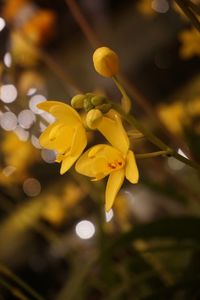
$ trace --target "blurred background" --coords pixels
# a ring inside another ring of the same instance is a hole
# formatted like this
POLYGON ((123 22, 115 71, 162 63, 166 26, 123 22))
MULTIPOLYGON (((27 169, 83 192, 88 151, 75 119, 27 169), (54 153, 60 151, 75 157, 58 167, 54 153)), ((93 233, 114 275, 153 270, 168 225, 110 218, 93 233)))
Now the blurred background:
MULTIPOLYGON (((0 299, 98 300, 143 299, 200 299, 200 186, 198 172, 171 157, 137 160, 141 178, 138 185, 124 184, 112 210, 104 214, 104 193, 106 180, 94 183, 72 170, 61 176, 59 172, 60 166, 55 162, 55 152, 40 147, 38 139, 41 133, 53 120, 50 115, 38 109, 36 105, 45 100, 58 100, 69 103, 74 94, 92 92, 106 95, 116 102, 120 101, 120 95, 112 81, 101 77, 95 72, 92 63, 92 55, 95 48, 102 45, 109 46, 119 54, 121 65, 121 79, 132 101, 132 111, 136 117, 180 154, 193 160, 200 161, 200 35, 174 1, 160 0, 117 1, 113 0, 65 0, 0 0, 0 299)), ((143 138, 132 143, 135 153, 144 153, 158 150, 143 138)), ((90 145, 98 139, 91 132, 90 145)), ((198 14, 200 4, 198 0, 194 2, 198 14)))

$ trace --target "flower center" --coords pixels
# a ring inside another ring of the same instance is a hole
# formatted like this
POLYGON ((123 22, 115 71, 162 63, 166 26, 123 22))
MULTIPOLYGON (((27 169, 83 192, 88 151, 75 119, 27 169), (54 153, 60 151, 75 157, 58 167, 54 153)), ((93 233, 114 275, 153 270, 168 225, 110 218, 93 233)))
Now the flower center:
POLYGON ((114 160, 113 162, 109 162, 108 164, 108 168, 112 170, 114 170, 122 168, 124 165, 124 161, 120 160, 114 160))

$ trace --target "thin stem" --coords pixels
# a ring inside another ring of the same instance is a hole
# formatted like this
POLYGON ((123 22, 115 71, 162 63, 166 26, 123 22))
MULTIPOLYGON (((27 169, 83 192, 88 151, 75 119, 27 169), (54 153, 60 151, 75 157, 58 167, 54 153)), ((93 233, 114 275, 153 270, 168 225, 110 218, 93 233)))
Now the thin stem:
POLYGON ((200 23, 198 19, 192 11, 190 10, 189 5, 190 4, 185 4, 187 3, 183 0, 175 0, 175 1, 177 4, 182 10, 185 14, 190 20, 194 27, 200 32, 200 23))
POLYGON ((33 288, 23 281, 23 280, 13 273, 13 272, 3 265, 0 265, 0 273, 6 276, 12 280, 22 288, 33 297, 38 300, 44 300, 44 298, 37 293, 33 288))
POLYGON ((78 4, 73 0, 65 0, 66 3, 71 13, 76 21, 79 25, 85 36, 94 49, 98 47, 102 44, 96 36, 96 35, 91 27, 88 22, 84 15, 83 15, 81 10, 78 4))
POLYGON ((191 1, 190 2, 189 0, 188 5, 194 13, 199 14, 200 14, 200 5, 198 4, 196 4, 191 1))
MULTIPOLYGON (((115 109, 117 111, 121 114, 124 119, 137 129, 152 143, 162 150, 169 153, 175 158, 180 161, 188 165, 193 168, 197 169, 200 173, 200 166, 196 163, 186 158, 179 154, 171 148, 160 139, 152 132, 150 131, 145 127, 132 115, 128 114, 119 106, 113 103, 112 104, 112 105, 115 109)), ((128 97, 125 90, 122 85, 116 77, 111 78, 113 79, 116 85, 124 98, 126 96, 128 97)))
POLYGON ((11 294, 17 298, 21 300, 29 300, 29 298, 24 295, 23 295, 21 291, 15 287, 14 287, 9 283, 4 280, 5 279, 0 278, 0 284, 5 288, 10 291, 11 294))
POLYGON ((162 150, 165 151, 169 152, 171 156, 191 167, 199 171, 200 173, 200 165, 195 162, 188 159, 177 153, 160 139, 154 134, 141 124, 136 118, 129 114, 127 114, 122 110, 120 106, 113 103, 112 104, 113 108, 118 112, 119 112, 124 119, 131 125, 143 133, 148 140, 162 150))
POLYGON ((138 159, 143 159, 156 157, 161 156, 169 155, 172 153, 169 151, 155 151, 157 152, 153 152, 141 154, 135 154, 135 157, 138 159))

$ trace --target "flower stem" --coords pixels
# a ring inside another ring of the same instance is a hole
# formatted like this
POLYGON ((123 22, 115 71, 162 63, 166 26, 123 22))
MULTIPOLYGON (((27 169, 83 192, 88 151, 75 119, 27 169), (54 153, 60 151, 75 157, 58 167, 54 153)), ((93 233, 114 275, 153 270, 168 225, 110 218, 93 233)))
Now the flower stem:
POLYGON ((198 19, 192 11, 189 6, 189 2, 187 5, 187 2, 183 0, 175 0, 175 1, 177 4, 182 10, 185 14, 190 20, 194 27, 200 32, 200 23, 198 19))
POLYGON ((131 101, 124 88, 120 83, 117 77, 115 76, 112 77, 116 85, 120 91, 123 97, 122 97, 121 101, 121 105, 124 110, 124 111, 128 113, 130 111, 131 107, 131 101))
POLYGON ((2 265, 0 265, 0 273, 6 276, 12 280, 22 288, 34 298, 34 299, 39 300, 43 300, 45 299, 41 296, 26 283, 20 278, 16 275, 10 270, 6 267, 2 265))
POLYGON ((15 297, 20 300, 29 300, 29 298, 24 295, 23 295, 21 291, 15 287, 14 287, 10 284, 0 277, 0 285, 1 285, 6 289, 15 297))
MULTIPOLYGON (((115 104, 116 103, 111 102, 113 108, 118 112, 119 112, 122 117, 130 124, 135 128, 141 132, 151 143, 155 145, 163 151, 167 152, 169 154, 178 160, 193 168, 198 170, 199 173, 200 171, 200 165, 195 162, 188 159, 179 154, 166 144, 152 132, 145 127, 132 115, 130 113, 126 113, 120 106, 115 104)), ((122 85, 116 77, 112 77, 117 87, 121 93, 123 97, 128 97, 125 90, 122 85)))
POLYGON ((112 103, 112 107, 131 125, 140 131, 151 143, 155 145, 162 150, 168 153, 172 156, 178 160, 195 169, 199 171, 197 172, 200 172, 200 165, 195 162, 191 160, 186 158, 179 154, 171 148, 160 139, 153 133, 150 131, 139 122, 135 117, 130 114, 126 114, 121 108, 120 106, 115 104, 116 103, 112 103))
POLYGON ((172 153, 169 151, 161 151, 163 150, 159 151, 153 152, 141 154, 135 154, 135 157, 138 159, 142 159, 151 158, 159 156, 169 155, 172 153))

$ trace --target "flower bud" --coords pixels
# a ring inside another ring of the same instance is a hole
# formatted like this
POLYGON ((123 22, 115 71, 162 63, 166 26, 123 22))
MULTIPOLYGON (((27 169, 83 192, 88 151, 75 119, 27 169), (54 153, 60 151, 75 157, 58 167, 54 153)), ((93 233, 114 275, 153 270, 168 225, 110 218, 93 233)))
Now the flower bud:
POLYGON ((119 60, 118 56, 114 51, 107 47, 101 47, 96 49, 93 55, 93 61, 95 70, 101 75, 105 77, 111 77, 115 75, 117 75, 119 68, 119 60))
POLYGON ((71 101, 71 106, 76 109, 80 109, 83 108, 85 96, 86 95, 78 94, 72 98, 71 101))
POLYGON ((111 104, 107 103, 108 104, 103 104, 96 107, 97 109, 98 107, 98 111, 99 110, 104 114, 108 112, 111 108, 112 107, 111 104))
POLYGON ((86 123, 89 128, 94 129, 98 126, 98 124, 100 121, 103 115, 101 111, 98 109, 94 109, 90 110, 87 114, 86 119, 86 123))
POLYGON ((95 96, 91 99, 91 102, 94 106, 101 105, 107 102, 105 101, 107 100, 105 96, 97 96, 99 95, 95 96))
POLYGON ((94 107, 91 102, 90 98, 86 98, 85 97, 83 106, 86 112, 87 112, 94 108, 94 107))

